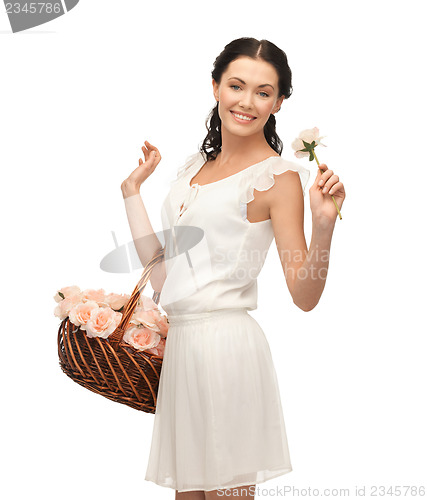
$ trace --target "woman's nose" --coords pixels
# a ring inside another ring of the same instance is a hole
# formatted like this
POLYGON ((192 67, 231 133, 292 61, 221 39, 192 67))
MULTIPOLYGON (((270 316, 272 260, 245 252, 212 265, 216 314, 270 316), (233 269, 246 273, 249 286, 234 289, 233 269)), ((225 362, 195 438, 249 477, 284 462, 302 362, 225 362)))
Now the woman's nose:
POLYGON ((252 108, 252 97, 250 93, 246 93, 241 95, 241 99, 239 103, 239 105, 243 108, 252 108))

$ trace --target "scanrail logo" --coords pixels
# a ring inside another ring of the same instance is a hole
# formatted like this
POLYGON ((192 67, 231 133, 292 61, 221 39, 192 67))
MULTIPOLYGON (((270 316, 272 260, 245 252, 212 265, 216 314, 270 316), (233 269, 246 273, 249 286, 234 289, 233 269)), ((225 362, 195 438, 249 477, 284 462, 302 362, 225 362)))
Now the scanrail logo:
POLYGON ((53 0, 45 2, 33 2, 25 0, 10 2, 4 0, 6 10, 13 33, 20 32, 51 21, 63 15, 72 9, 78 4, 79 0, 53 0))

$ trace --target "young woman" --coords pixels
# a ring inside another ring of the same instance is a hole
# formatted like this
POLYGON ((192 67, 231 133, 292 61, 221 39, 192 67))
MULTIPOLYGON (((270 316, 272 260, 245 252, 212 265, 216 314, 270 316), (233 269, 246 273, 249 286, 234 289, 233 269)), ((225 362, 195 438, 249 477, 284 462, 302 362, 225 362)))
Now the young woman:
MULTIPOLYGON (((281 157, 282 143, 275 130, 275 115, 292 92, 291 73, 285 53, 270 41, 242 38, 230 42, 216 59, 212 74, 213 94, 217 102, 210 116, 208 133, 199 151, 189 157, 178 173, 162 206, 162 219, 165 237, 165 261, 150 275, 154 290, 161 290, 160 303, 167 314, 170 324, 163 360, 149 461, 145 479, 176 490, 176 498, 202 500, 226 495, 253 497, 256 484, 292 471, 276 373, 267 340, 261 327, 248 312, 257 308, 257 278, 274 237, 287 284, 294 303, 305 312, 316 307, 324 289, 329 260, 328 256, 337 213, 331 194, 341 209, 345 196, 345 190, 337 175, 324 164, 309 191, 312 216, 312 239, 308 250, 303 230, 304 192, 309 176, 308 169, 281 157)), ((161 159, 158 149, 146 141, 142 149, 146 160, 121 184, 128 217, 138 254, 144 266, 162 245, 152 229, 139 192, 140 186, 155 170, 161 159)))

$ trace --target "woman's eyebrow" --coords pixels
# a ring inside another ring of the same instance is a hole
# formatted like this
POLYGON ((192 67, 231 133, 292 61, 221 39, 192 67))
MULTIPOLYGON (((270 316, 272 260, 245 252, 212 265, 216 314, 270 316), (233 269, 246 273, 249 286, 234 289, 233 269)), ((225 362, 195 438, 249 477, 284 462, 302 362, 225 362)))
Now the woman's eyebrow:
MULTIPOLYGON (((241 79, 237 77, 231 77, 227 80, 234 79, 239 80, 242 84, 246 84, 246 82, 245 82, 241 79)), ((272 85, 268 84, 263 84, 258 86, 259 88, 263 87, 270 86, 274 91, 274 87, 272 85)))

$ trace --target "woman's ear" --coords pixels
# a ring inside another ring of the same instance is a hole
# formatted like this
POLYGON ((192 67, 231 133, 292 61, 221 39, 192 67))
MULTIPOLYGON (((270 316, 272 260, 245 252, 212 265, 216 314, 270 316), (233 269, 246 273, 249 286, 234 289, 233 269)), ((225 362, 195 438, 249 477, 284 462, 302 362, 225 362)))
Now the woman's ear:
POLYGON ((219 101, 219 85, 217 83, 214 79, 212 79, 213 91, 214 96, 216 101, 219 101))
POLYGON ((278 112, 280 110, 281 106, 282 103, 285 97, 283 94, 281 97, 277 99, 276 104, 273 110, 273 114, 278 112))

